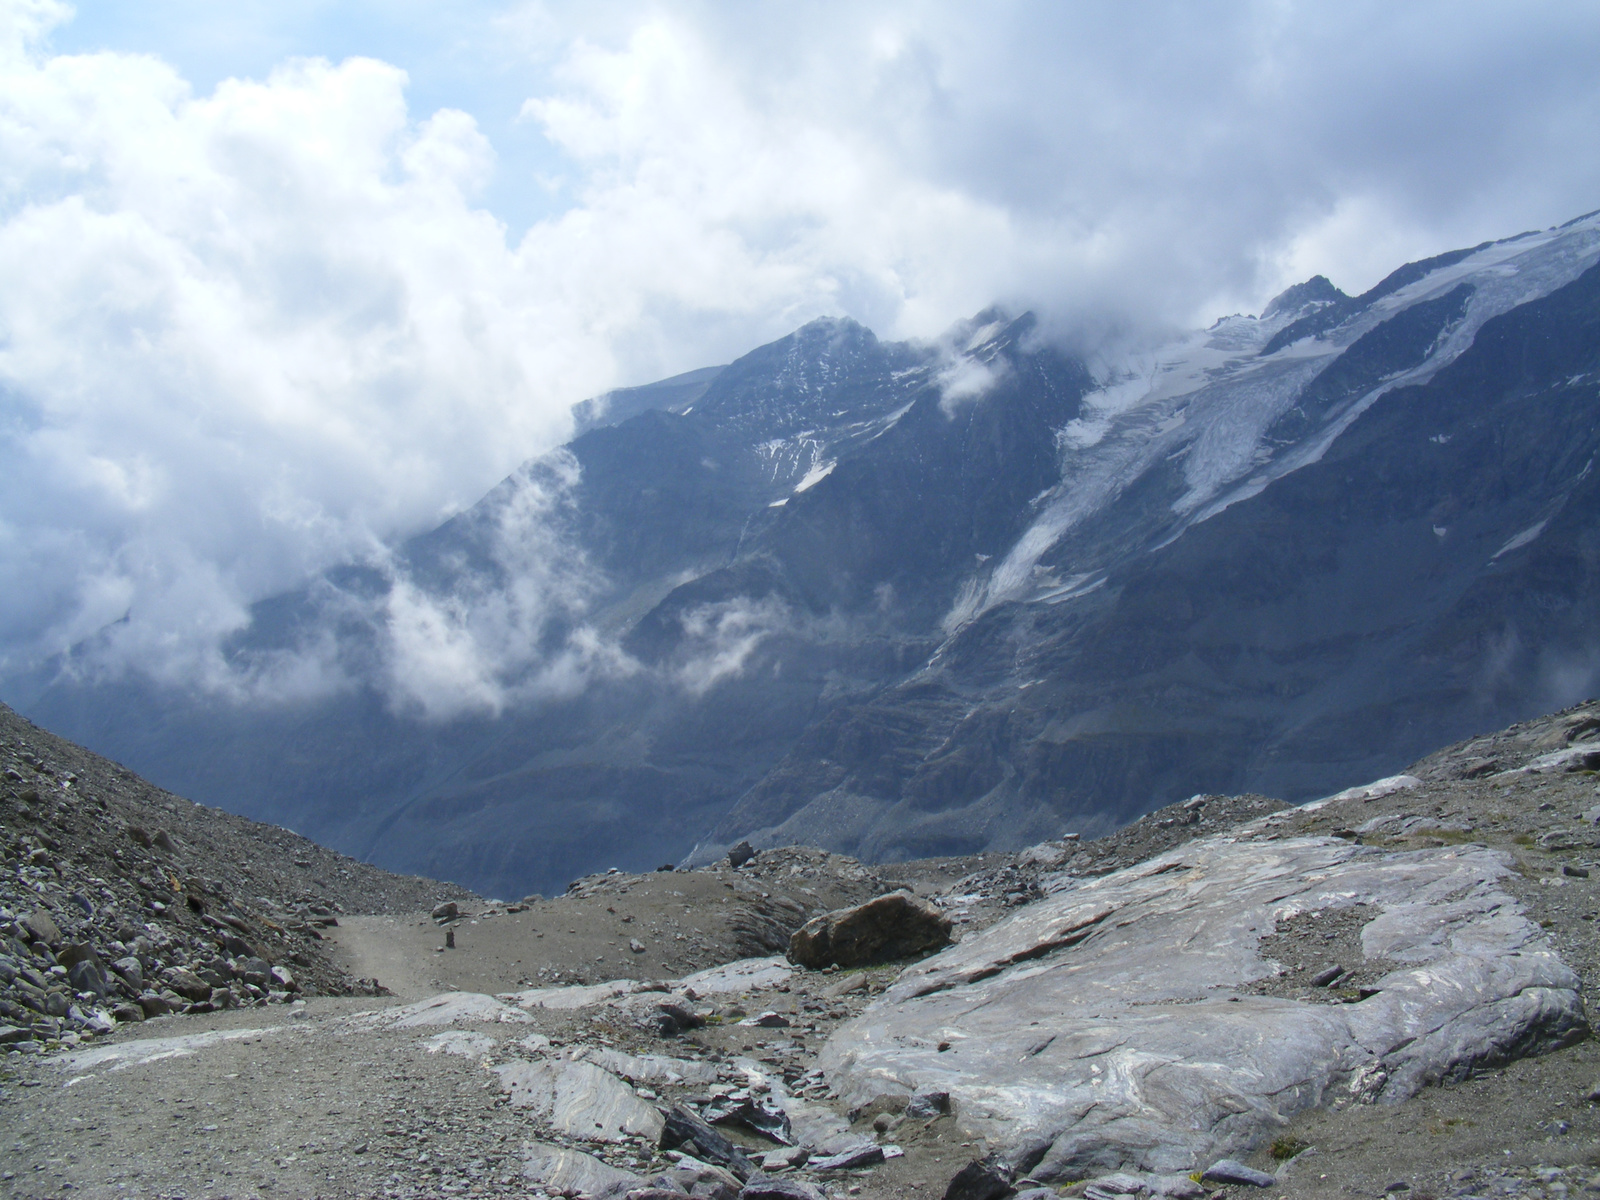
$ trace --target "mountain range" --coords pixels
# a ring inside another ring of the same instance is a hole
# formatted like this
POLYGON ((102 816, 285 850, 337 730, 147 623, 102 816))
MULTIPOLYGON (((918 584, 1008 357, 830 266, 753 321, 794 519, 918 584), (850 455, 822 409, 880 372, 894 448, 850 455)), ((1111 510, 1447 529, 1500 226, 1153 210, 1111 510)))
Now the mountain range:
POLYGON ((1082 356, 1052 345, 1031 316, 989 310, 930 343, 886 342, 852 320, 818 320, 731 363, 584 402, 571 443, 526 464, 473 507, 379 560, 350 564, 259 604, 224 654, 242 680, 314 658, 340 685, 311 696, 221 702, 214 695, 95 670, 95 644, 0 683, 6 699, 33 719, 187 796, 298 831, 359 858, 504 896, 555 889, 591 870, 710 859, 736 841, 813 844, 879 862, 1021 847, 1073 831, 1092 837, 1190 794, 1256 792, 1301 801, 1384 775, 1439 745, 1589 696, 1600 674, 1600 215, 1404 265, 1361 296, 1347 296, 1321 275, 1287 290, 1258 315, 1236 315, 1157 347, 1082 356))

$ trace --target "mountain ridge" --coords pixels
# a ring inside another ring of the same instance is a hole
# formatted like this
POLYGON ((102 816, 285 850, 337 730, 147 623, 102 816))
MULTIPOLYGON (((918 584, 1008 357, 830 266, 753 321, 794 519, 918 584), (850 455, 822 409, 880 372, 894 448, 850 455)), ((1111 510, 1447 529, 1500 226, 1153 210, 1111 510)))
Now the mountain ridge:
POLYGON ((229 652, 250 670, 328 640, 351 686, 331 699, 229 710, 139 681, 7 680, 24 710, 193 794, 291 825, 374 861, 508 895, 551 886, 579 868, 714 856, 731 841, 804 841, 876 859, 1015 847, 1073 830, 1092 835, 1191 792, 1262 790, 1298 800, 1389 771, 1429 746, 1570 701, 1592 687, 1600 646, 1593 596, 1594 311, 1600 224, 1590 218, 1406 265, 1355 299, 1316 279, 1283 292, 1260 318, 1239 316, 1098 370, 1039 341, 1032 318, 986 311, 933 344, 884 343, 854 321, 820 320, 731 364, 613 395, 565 449, 525 465, 470 510, 402 547, 391 564, 334 572, 300 593, 263 603, 229 652), (434 697, 400 651, 407 613, 442 623, 486 664, 470 689, 434 697))

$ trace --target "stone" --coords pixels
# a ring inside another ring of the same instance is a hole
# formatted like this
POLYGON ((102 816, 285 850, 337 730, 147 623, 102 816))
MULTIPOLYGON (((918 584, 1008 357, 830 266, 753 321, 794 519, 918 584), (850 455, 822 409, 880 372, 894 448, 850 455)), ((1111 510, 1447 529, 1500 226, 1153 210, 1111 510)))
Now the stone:
POLYGON ((34 1035, 31 1029, 5 1024, 0 1024, 0 1045, 11 1045, 31 1041, 34 1035))
POLYGON ((42 910, 37 910, 20 918, 18 922, 35 942, 40 942, 51 948, 60 944, 62 940, 61 931, 49 913, 42 910))
POLYGON ((953 922, 940 908, 903 891, 881 896, 852 908, 837 910, 811 919, 790 938, 789 960, 813 970, 833 965, 844 967, 861 966, 907 958, 949 945, 953 922))
POLYGON ((143 991, 144 978, 142 965, 137 957, 130 955, 114 961, 111 965, 111 970, 124 980, 131 987, 137 991, 143 991))
POLYGON ((1144 1178, 1126 1173, 1114 1173, 1093 1179, 1092 1185, 1109 1194, 1121 1196, 1140 1196, 1149 1190, 1144 1178))
POLYGON ((211 997, 212 986, 199 977, 196 973, 186 968, 175 968, 170 970, 165 980, 167 986, 182 997, 194 1002, 208 1001, 211 997))
POLYGON ((1344 967, 1337 965, 1333 965, 1317 972, 1309 980, 1310 985, 1314 987, 1326 987, 1330 985, 1346 973, 1344 967))
POLYGON ((1221 1157, 1237 1157, 1277 1135, 1284 1121, 1317 1101, 1344 1071, 1376 1103, 1398 1103, 1429 1083, 1459 1081, 1479 1066, 1561 1048, 1585 1035, 1578 978, 1501 882, 1513 869, 1508 855, 1473 844, 1390 852, 1323 837, 1252 839, 1236 831, 1194 842, 1035 901, 995 925, 908 969, 863 1014, 837 1027, 816 1060, 848 1111, 882 1090, 885 1079, 912 1091, 945 1090, 961 1115, 964 1136, 984 1140, 1046 1184, 1119 1168, 1152 1173, 1183 1173, 1221 1157), (1369 904, 1377 914, 1359 935, 1366 955, 1396 965, 1360 1003, 1336 1005, 1246 994, 1242 988, 1275 972, 1259 949, 1277 914, 1344 909, 1369 904))
POLYGON ((279 989, 289 992, 299 991, 299 986, 292 973, 285 966, 275 965, 270 968, 269 974, 272 985, 279 989))
POLYGON ((949 1113, 951 1109, 950 1095, 947 1091, 934 1090, 918 1092, 912 1095, 903 1110, 906 1117, 913 1120, 930 1120, 949 1113))
POLYGON ((645 952, 646 946, 637 939, 629 939, 629 949, 631 953, 637 954, 641 954, 645 952))
POLYGON ((148 990, 140 994, 137 1001, 146 1018, 158 1017, 174 1011, 174 1007, 164 996, 148 990))
POLYGON ((527 1013, 486 994, 471 992, 449 992, 408 1005, 355 1015, 347 1019, 353 1023, 371 1027, 413 1028, 470 1023, 527 1024, 532 1020, 527 1013))
POLYGON ((1009 1165, 992 1154, 984 1159, 971 1161, 951 1179, 944 1194, 944 1200, 1001 1200, 1013 1191, 1012 1182, 1016 1174, 1009 1165))
POLYGON ((742 1026, 773 1028, 785 1028, 791 1025, 790 1020, 785 1016, 774 1011, 765 1011, 754 1016, 743 1019, 738 1023, 742 1026))
POLYGON ((672 1002, 663 1002, 657 1005, 656 1013, 650 1022, 660 1036, 667 1037, 675 1036, 686 1031, 703 1027, 706 1023, 705 1018, 682 1005, 672 1002))
POLYGON ((663 1149, 673 1149, 692 1142, 701 1158, 726 1168, 742 1181, 747 1181, 755 1171, 754 1165, 740 1148, 686 1107, 677 1105, 667 1112, 659 1143, 663 1149))
POLYGON ((808 1164, 809 1169, 816 1171, 841 1170, 877 1164, 885 1160, 883 1147, 875 1145, 865 1145, 837 1154, 811 1159, 808 1164))
POLYGON ((265 990, 273 983, 271 964, 259 957, 246 957, 236 960, 235 973, 241 981, 265 990))
POLYGON ((1203 1200, 1206 1194, 1205 1189, 1188 1176, 1181 1174, 1152 1175, 1147 1181, 1152 1195, 1170 1200, 1203 1200))
POLYGON ((734 1124, 764 1136, 770 1140, 785 1145, 793 1145, 794 1139, 790 1119, 781 1107, 769 1100, 759 1100, 746 1094, 739 1099, 724 1098, 704 1107, 701 1114, 708 1123, 721 1125, 734 1124))
POLYGON ((80 993, 89 992, 100 998, 105 995, 108 986, 105 972, 94 959, 81 959, 70 968, 68 978, 74 990, 80 993))
POLYGON ((790 1177, 778 1178, 764 1174, 755 1174, 745 1185, 739 1194, 739 1200, 825 1200, 825 1194, 818 1188, 804 1181, 790 1177))
POLYGON ((691 1156, 679 1153, 676 1166, 666 1173, 671 1182, 669 1186, 678 1186, 688 1193, 706 1200, 736 1200, 743 1186, 742 1178, 720 1166, 698 1160, 691 1156))
POLYGON ((126 1023, 141 1022, 146 1019, 145 1011, 140 1004, 132 1002, 123 1002, 116 1005, 111 1014, 114 1020, 120 1023, 126 1023))
POLYGON ((1221 1159, 1214 1163, 1202 1173, 1202 1180, 1222 1184, 1233 1184, 1260 1187, 1270 1187, 1275 1185, 1277 1181, 1273 1175, 1247 1166, 1231 1159, 1221 1159))
POLYGON ((768 1152, 761 1159, 761 1169, 766 1172, 771 1172, 803 1166, 810 1157, 811 1151, 803 1146, 783 1146, 768 1152))
POLYGON ((459 907, 456 901, 445 901, 435 906, 431 912, 432 920, 442 923, 457 919, 459 915, 459 907))
POLYGON ((658 1109, 639 1098, 626 1083, 590 1062, 546 1058, 533 1062, 519 1060, 493 1067, 514 1108, 528 1108, 555 1132, 588 1140, 621 1143, 640 1136, 653 1142, 662 1136, 666 1122, 658 1109))
POLYGON ((524 1144, 524 1177, 541 1186, 549 1193, 596 1195, 619 1183, 637 1187, 642 1181, 636 1174, 615 1168, 584 1152, 556 1145, 536 1141, 524 1144))
MULTIPOLYGON (((573 1060, 589 1061, 617 1076, 637 1084, 653 1083, 659 1084, 711 1085, 719 1079, 716 1063, 658 1055, 633 1055, 608 1047, 582 1046, 571 1049, 568 1053, 573 1060)), ((538 1035, 533 1035, 521 1043, 532 1048, 533 1038, 538 1038, 546 1049, 550 1043, 538 1035)))
POLYGON ((757 853, 748 841, 741 841, 729 849, 727 857, 729 864, 736 869, 741 867, 756 857, 757 853))

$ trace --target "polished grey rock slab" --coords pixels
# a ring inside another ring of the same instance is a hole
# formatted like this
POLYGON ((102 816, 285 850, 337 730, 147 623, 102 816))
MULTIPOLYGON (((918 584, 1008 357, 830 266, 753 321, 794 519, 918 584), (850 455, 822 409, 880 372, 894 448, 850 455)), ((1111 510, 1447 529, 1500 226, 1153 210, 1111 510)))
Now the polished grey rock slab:
POLYGON ((1586 1031, 1577 977, 1501 885, 1511 866, 1502 854, 1475 845, 1390 853, 1331 838, 1275 838, 1270 817, 1227 835, 1196 841, 1120 872, 1090 881, 1057 880, 1058 892, 904 972, 893 987, 827 1042, 819 1061, 848 1108, 884 1092, 949 1091, 959 1123, 1040 1180, 1080 1178, 1122 1168, 1161 1172, 1189 1171, 1260 1145, 1297 1111, 1329 1102, 1398 1102, 1428 1083, 1462 1075, 1475 1067, 1568 1044, 1586 1031), (1360 932, 1364 959, 1389 966, 1377 993, 1357 1003, 1332 1003, 1246 994, 1241 987, 1277 973, 1280 964, 1264 959, 1258 945, 1280 919, 1357 905, 1372 905, 1380 912, 1360 932))

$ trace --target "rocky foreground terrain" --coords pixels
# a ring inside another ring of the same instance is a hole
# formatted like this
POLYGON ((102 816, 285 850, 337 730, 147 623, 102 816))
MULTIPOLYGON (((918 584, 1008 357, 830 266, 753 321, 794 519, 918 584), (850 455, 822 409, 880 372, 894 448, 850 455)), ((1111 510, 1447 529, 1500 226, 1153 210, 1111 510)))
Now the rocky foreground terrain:
POLYGON ((5 870, 0 882, 4 1063, 0 1068, 0 1196, 470 1196, 949 1197, 1239 1195, 1558 1198, 1600 1189, 1600 1061, 1586 1021, 1600 978, 1594 923, 1600 916, 1600 703, 1591 703, 1438 752, 1396 777, 1294 809, 1264 797, 1195 796, 1094 842, 1048 842, 1025 851, 877 866, 797 846, 698 869, 588 875, 557 897, 497 901, 342 858, 289 833, 187 803, 0 710, 5 870), (867 965, 800 967, 784 958, 792 940, 850 959, 848 909, 863 905, 952 944, 929 955, 867 965))

